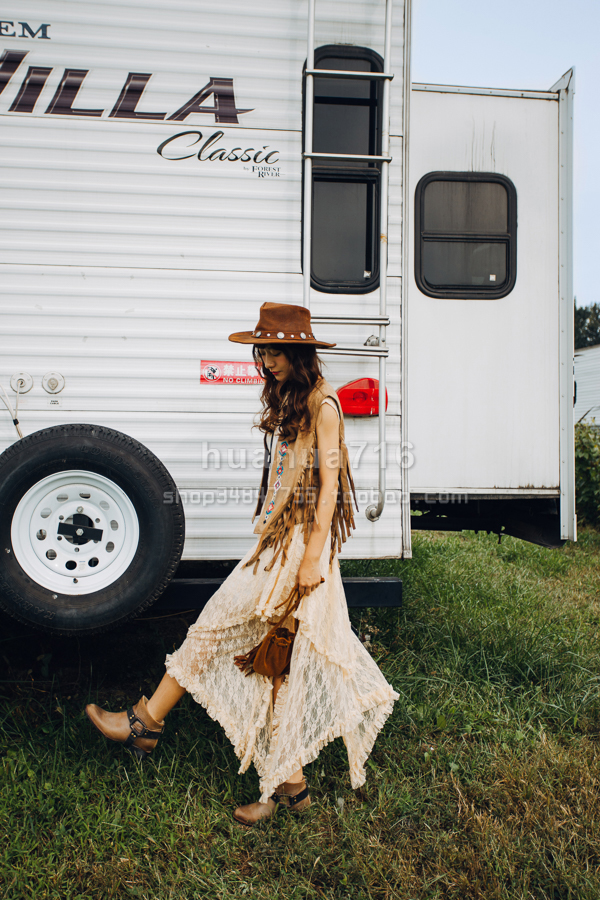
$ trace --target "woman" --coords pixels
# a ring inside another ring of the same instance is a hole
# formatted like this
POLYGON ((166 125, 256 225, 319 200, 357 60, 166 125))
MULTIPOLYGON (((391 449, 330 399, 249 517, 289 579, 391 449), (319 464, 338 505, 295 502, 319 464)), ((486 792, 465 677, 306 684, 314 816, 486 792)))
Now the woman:
POLYGON ((293 305, 264 303, 255 331, 232 334, 231 341, 253 345, 254 360, 265 378, 259 426, 265 436, 266 460, 256 514, 258 540, 207 604, 178 651, 166 657, 167 672, 152 697, 121 713, 108 713, 92 703, 85 708, 90 719, 106 737, 121 742, 141 759, 155 747, 167 714, 187 690, 225 730, 241 763, 240 774, 253 762, 260 777, 261 795, 259 801, 235 809, 234 819, 249 826, 271 815, 280 802, 299 813, 311 803, 302 767, 316 758, 323 745, 342 735, 348 751, 352 787, 357 788, 365 782, 364 764, 397 696, 351 629, 336 554, 354 526, 352 504, 353 488, 344 438, 343 418, 337 395, 322 377, 316 348, 336 346, 315 339, 308 310, 293 305), (271 678, 253 671, 256 650, 274 624, 289 629, 293 650, 286 674, 271 678))

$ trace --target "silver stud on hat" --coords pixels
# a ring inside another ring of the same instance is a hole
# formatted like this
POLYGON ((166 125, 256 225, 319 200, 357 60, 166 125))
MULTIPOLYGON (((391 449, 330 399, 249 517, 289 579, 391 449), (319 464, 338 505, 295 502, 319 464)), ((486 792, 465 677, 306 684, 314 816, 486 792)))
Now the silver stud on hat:
POLYGON ((282 332, 278 332, 277 335, 277 336, 279 339, 283 339, 285 336, 286 335, 282 332))
POLYGON ((306 337, 306 334, 304 333, 300 333, 300 337, 303 339, 307 338, 306 337))
POLYGON ((255 335, 256 337, 260 337, 262 333, 261 331, 257 331, 255 335))

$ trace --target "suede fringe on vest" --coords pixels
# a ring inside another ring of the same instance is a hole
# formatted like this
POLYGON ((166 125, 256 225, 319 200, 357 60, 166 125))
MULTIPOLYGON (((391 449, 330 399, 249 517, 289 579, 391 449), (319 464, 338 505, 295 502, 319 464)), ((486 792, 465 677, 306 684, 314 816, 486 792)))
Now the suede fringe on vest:
MULTIPOLYGON (((339 415, 340 467, 338 481, 337 501, 331 525, 331 540, 330 563, 355 527, 353 504, 357 507, 355 490, 350 467, 348 451, 344 439, 344 427, 343 416, 337 395, 331 386, 322 378, 316 385, 308 399, 311 416, 311 424, 308 431, 299 433, 287 456, 287 462, 297 454, 307 457, 306 461, 284 502, 276 507, 262 532, 255 552, 245 564, 246 567, 253 565, 256 573, 262 552, 267 548, 274 548, 274 555, 266 568, 271 570, 279 559, 281 565, 285 564, 295 525, 303 524, 304 542, 308 542, 313 521, 318 521, 316 506, 319 492, 319 477, 316 462, 316 420, 324 398, 330 398, 335 402, 339 415)), ((261 497, 257 511, 262 518, 266 500, 261 504, 261 497)), ((277 464, 273 461, 272 468, 277 464)))

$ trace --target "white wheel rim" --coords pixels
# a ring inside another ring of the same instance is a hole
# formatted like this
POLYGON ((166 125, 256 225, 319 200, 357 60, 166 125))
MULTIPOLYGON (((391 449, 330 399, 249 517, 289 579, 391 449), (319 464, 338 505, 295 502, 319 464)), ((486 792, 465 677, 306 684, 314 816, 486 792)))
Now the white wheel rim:
POLYGON ((62 594, 81 595, 93 593, 114 583, 129 567, 139 544, 139 521, 132 503, 120 487, 104 476, 87 471, 73 470, 54 474, 42 479, 27 492, 16 508, 11 525, 11 537, 15 557, 28 576, 39 585, 62 594))

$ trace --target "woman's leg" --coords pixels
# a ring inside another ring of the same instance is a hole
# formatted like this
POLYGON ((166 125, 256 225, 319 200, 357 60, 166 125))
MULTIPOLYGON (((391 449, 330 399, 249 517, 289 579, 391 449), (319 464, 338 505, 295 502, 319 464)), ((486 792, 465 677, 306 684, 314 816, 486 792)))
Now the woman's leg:
MULTIPOLYGON (((285 783, 276 787, 276 791, 282 799, 286 798, 286 805, 290 805, 299 812, 310 804, 310 799, 304 780, 303 772, 300 767, 285 783), (294 799, 302 794, 307 793, 305 797, 298 802, 294 799)), ((235 819, 245 825, 250 826, 257 824, 261 820, 267 818, 275 812, 277 804, 273 799, 269 798, 266 803, 256 802, 238 807, 233 814, 235 819)), ((273 681, 273 704, 275 704, 279 690, 283 681, 283 676, 274 676, 273 681)))
MULTIPOLYGON (((275 790, 281 800, 297 812, 301 811, 311 804, 301 767, 285 782, 277 786, 275 790)), ((261 820, 267 818, 273 814, 277 807, 277 802, 269 798, 266 803, 256 802, 238 807, 233 814, 235 819, 245 825, 250 826, 257 824, 261 820)), ((283 676, 275 676, 273 680, 273 703, 275 704, 279 690, 283 681, 283 676)))
MULTIPOLYGON (((278 692, 283 680, 284 676, 275 676, 273 679, 273 704, 275 704, 278 692)), ((292 775, 291 775, 287 782, 289 784, 295 784, 303 781, 304 777, 302 768, 300 768, 292 775)))
POLYGON ((112 740, 123 744, 141 759, 145 758, 156 745, 164 726, 164 718, 185 692, 175 679, 166 673, 149 702, 143 697, 130 710, 117 713, 111 713, 94 704, 87 704, 86 715, 104 736, 112 740))
POLYGON ((185 688, 181 687, 175 679, 166 672, 159 685, 147 703, 147 708, 150 714, 156 721, 161 722, 164 718, 177 703, 186 692, 185 688))

